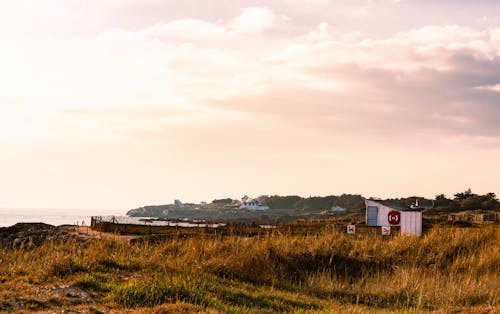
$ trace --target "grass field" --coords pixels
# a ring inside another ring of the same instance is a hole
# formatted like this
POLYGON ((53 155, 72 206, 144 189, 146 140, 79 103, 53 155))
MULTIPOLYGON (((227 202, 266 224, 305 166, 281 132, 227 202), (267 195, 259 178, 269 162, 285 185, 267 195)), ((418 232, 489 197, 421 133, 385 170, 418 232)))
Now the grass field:
POLYGON ((500 313, 500 224, 468 228, 444 227, 431 229, 421 238, 398 236, 385 238, 368 234, 351 236, 340 231, 328 230, 309 235, 278 234, 274 233, 251 237, 240 236, 175 238, 153 242, 145 241, 133 242, 107 239, 80 243, 71 238, 64 242, 48 243, 30 250, 1 249, 0 254, 0 310, 7 312, 55 312, 70 309, 87 313, 133 312, 182 313, 202 312, 209 313, 422 313, 435 311, 441 313, 500 313))

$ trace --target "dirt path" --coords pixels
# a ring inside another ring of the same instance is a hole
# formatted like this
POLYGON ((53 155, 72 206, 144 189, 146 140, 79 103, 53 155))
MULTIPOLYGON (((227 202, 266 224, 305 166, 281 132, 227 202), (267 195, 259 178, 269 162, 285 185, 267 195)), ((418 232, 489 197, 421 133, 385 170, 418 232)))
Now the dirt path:
POLYGON ((123 235, 111 233, 101 232, 94 230, 89 227, 85 226, 75 226, 73 230, 74 234, 81 238, 88 239, 111 239, 115 240, 128 242, 132 240, 132 239, 136 239, 142 237, 141 235, 123 235))

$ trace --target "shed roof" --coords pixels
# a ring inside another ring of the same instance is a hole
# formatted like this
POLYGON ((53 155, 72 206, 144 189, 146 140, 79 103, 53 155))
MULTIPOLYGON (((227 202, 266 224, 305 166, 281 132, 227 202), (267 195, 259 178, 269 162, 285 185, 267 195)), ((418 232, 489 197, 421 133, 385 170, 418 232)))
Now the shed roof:
POLYGON ((371 198, 367 199, 367 200, 381 204, 399 211, 424 211, 430 209, 434 207, 434 201, 430 199, 415 197, 415 203, 408 205, 402 204, 394 200, 384 200, 377 198, 371 198))
POLYGON ((380 203, 384 205, 395 209, 399 211, 412 211, 412 209, 408 206, 406 206, 389 201, 377 201, 380 203))

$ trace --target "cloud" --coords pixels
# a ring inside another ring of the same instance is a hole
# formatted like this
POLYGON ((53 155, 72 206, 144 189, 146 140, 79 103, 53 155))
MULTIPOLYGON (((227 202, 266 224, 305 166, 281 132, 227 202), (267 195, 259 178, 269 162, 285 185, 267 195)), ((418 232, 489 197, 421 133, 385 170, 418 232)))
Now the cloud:
POLYGON ((26 53, 41 43, 37 41, 12 44, 10 54, 14 62, 3 60, 3 64, 15 78, 0 75, 0 79, 12 93, 1 97, 22 98, 27 109, 43 106, 55 112, 69 114, 83 125, 90 123, 95 128, 113 127, 113 133, 158 134, 167 126, 181 129, 182 124, 191 127, 208 117, 222 125, 252 117, 285 125, 289 131, 294 125, 312 132, 356 138, 368 134, 385 137, 407 137, 435 135, 439 139, 456 137, 495 138, 499 136, 497 99, 498 95, 500 38, 498 28, 478 28, 455 25, 429 25, 395 33, 391 36, 380 38, 367 37, 362 33, 341 33, 328 23, 319 23, 299 34, 275 33, 282 28, 283 17, 264 7, 250 7, 241 10, 239 15, 218 20, 180 19, 157 23, 141 29, 110 29, 93 38, 51 40, 34 55, 26 53), (19 50, 24 50, 27 58, 21 60, 14 57, 19 50), (31 96, 21 95, 23 88, 31 89, 31 96), (93 107, 91 116, 87 113, 89 105, 93 107))
POLYGON ((500 54, 500 29, 494 19, 481 17, 499 15, 497 5, 423 1, 316 0, 308 1, 287 0, 263 4, 248 0, 229 5, 227 1, 142 1, 52 0, 44 4, 27 0, 0 2, 0 18, 4 22, 0 63, 0 161, 6 165, 6 175, 0 186, 22 202, 29 194, 36 206, 56 204, 63 193, 91 207, 107 197, 106 205, 117 199, 140 205, 186 195, 187 199, 203 195, 251 192, 263 189, 273 193, 343 193, 389 194, 426 189, 421 193, 447 192, 476 184, 485 189, 498 181, 497 161, 500 155, 500 54), (382 185, 363 179, 368 172, 385 179, 382 185), (429 172, 436 176, 429 183, 429 172), (241 181, 242 171, 248 175, 241 181), (25 182, 34 182, 30 189, 25 182))
POLYGON ((431 26, 400 33, 393 37, 380 40, 335 41, 327 36, 313 36, 313 42, 292 43, 281 49, 273 50, 262 59, 266 62, 267 70, 262 72, 268 79, 259 93, 245 93, 220 101, 209 102, 211 106, 218 106, 226 109, 274 116, 278 119, 287 120, 300 128, 318 129, 333 136, 340 134, 354 138, 369 134, 390 138, 413 138, 420 135, 422 142, 433 142, 436 146, 453 138, 471 143, 476 140, 481 143, 498 147, 500 132, 499 122, 500 112, 497 95, 484 93, 492 90, 499 80, 498 73, 500 60, 496 55, 498 50, 495 42, 490 35, 495 30, 476 30, 452 26, 431 26), (436 36, 426 41, 424 34, 432 29, 436 36), (478 81, 493 85, 478 88, 478 81))
POLYGON ((277 18, 273 12, 267 8, 260 7, 244 8, 241 14, 234 19, 232 27, 236 32, 241 33, 257 33, 270 28, 273 26, 277 18))
MULTIPOLYGON (((281 26, 275 24, 276 15, 266 8, 248 8, 235 18, 213 21, 186 19, 160 23, 139 30, 111 29, 92 39, 55 40, 35 57, 31 56, 18 64, 3 61, 7 67, 24 69, 17 73, 19 79, 33 94, 23 101, 32 108, 45 102, 54 112, 71 113, 73 119, 104 129, 113 125, 113 133, 141 134, 162 134, 157 131, 167 126, 181 129, 181 124, 191 127, 208 117, 222 125, 252 117, 265 118, 291 129, 293 125, 316 132, 353 138, 369 134, 385 137, 407 137, 435 135, 437 140, 457 136, 492 138, 499 137, 496 85, 500 82, 500 71, 498 29, 479 29, 454 25, 432 25, 397 33, 389 37, 378 39, 361 36, 340 36, 325 22, 299 35, 286 35, 276 41, 275 35, 249 36, 247 31, 236 32, 234 22, 240 17, 265 21, 252 31, 272 30, 281 26), (241 49, 242 40, 253 47, 241 49), (28 74, 33 71, 42 76, 33 78, 28 74), (86 109, 89 105, 93 107, 91 116, 86 109)), ((5 84, 13 84, 13 79, 3 76, 5 84)), ((11 91, 20 91, 23 87, 14 84, 11 91)), ((22 49, 31 50, 28 42, 22 49)))
POLYGON ((500 92, 500 82, 499 84, 492 85, 478 86, 474 88, 480 91, 487 91, 500 92))

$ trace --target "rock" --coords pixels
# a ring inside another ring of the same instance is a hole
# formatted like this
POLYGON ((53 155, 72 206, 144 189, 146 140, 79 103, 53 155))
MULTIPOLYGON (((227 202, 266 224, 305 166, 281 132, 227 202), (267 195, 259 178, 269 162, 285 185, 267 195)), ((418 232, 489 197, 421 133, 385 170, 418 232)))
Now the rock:
MULTIPOLYGON (((10 247, 16 249, 28 249, 42 245, 46 241, 54 241, 65 240, 72 236, 73 226, 61 226, 57 227, 42 223, 17 223, 19 224, 4 228, 0 228, 0 247, 10 247)), ((77 236, 77 240, 80 240, 77 236)))
POLYGON ((14 300, 7 300, 0 303, 0 311, 11 312, 13 312, 19 309, 20 307, 20 305, 14 300))
POLYGON ((15 238, 13 242, 12 241, 12 246, 15 248, 22 248, 22 247, 24 244, 26 240, 24 239, 26 238, 15 238))
POLYGON ((91 296, 88 293, 81 289, 76 287, 70 286, 61 286, 53 289, 52 292, 58 299, 64 299, 74 304, 94 304, 95 302, 91 296))

